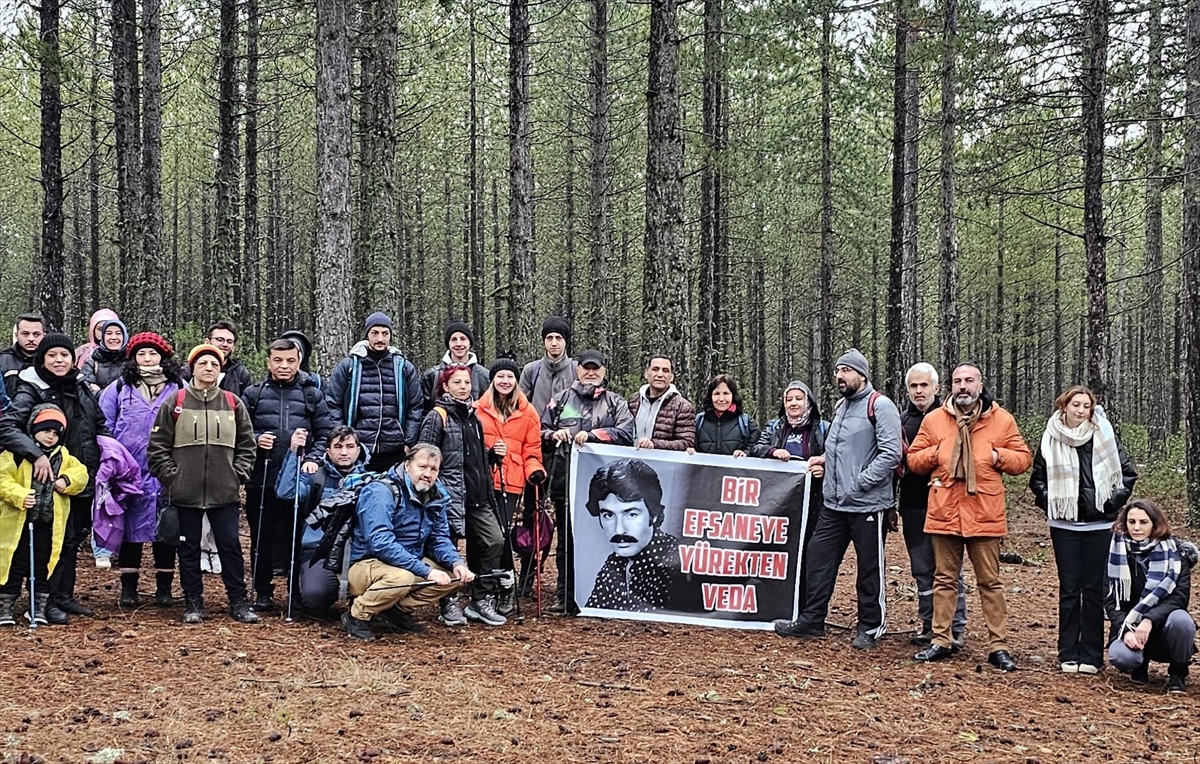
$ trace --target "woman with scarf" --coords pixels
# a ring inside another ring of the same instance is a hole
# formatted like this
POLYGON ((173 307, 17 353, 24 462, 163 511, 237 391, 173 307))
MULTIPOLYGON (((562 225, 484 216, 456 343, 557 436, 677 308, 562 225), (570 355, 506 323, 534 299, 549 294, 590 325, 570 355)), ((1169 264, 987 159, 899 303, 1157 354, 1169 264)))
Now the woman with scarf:
MULTIPOLYGON (((30 434, 31 413, 39 404, 50 403, 59 407, 66 416, 67 424, 64 444, 69 452, 84 464, 90 477, 96 474, 101 458, 96 436, 110 434, 95 396, 74 365, 74 346, 69 336, 51 332, 43 338, 35 354, 33 365, 19 373, 17 387, 11 403, 0 419, 0 447, 33 463, 33 477, 40 481, 50 480, 52 470, 50 461, 30 434)), ((75 598, 76 566, 79 548, 90 537, 94 488, 91 479, 83 491, 71 497, 69 514, 59 562, 50 578, 48 589, 51 596, 45 615, 51 624, 66 624, 68 614, 91 616, 94 612, 75 598)))
POLYGON ((736 383, 730 375, 718 374, 708 383, 704 395, 702 409, 696 416, 696 447, 688 452, 744 457, 758 441, 761 430, 746 411, 736 383))
POLYGON ((1063 673, 1096 674, 1103 665, 1104 633, 1104 567, 1113 521, 1131 494, 1137 475, 1103 409, 1097 406, 1093 392, 1083 386, 1073 386, 1060 395, 1044 431, 1029 484, 1038 506, 1047 512, 1060 587, 1058 641, 1058 656, 1063 673))
POLYGON ((1107 613, 1110 623, 1109 657, 1114 667, 1129 674, 1136 684, 1148 683, 1148 668, 1151 660, 1168 663, 1168 693, 1185 692, 1190 660, 1195 651, 1196 623, 1188 613, 1191 571, 1197 560, 1199 550, 1189 542, 1178 542, 1173 538, 1165 515, 1155 503, 1146 499, 1135 499, 1123 508, 1113 526, 1107 561, 1107 613))
POLYGON ((155 606, 169 607, 175 603, 171 592, 175 569, 176 545, 155 541, 157 514, 166 503, 159 481, 149 472, 147 453, 150 435, 158 409, 165 404, 173 405, 182 385, 180 364, 174 357, 172 346, 160 335, 150 332, 142 332, 130 338, 121 377, 104 389, 100 396, 100 405, 113 436, 129 451, 141 469, 143 493, 132 502, 132 510, 125 513, 122 540, 117 558, 121 580, 120 606, 128 609, 139 605, 138 583, 144 544, 152 541, 152 552, 156 576, 155 606))
MULTIPOLYGON (((750 456, 788 461, 793 459, 806 460, 825 454, 825 440, 830 424, 821 418, 818 402, 807 385, 800 380, 793 380, 785 387, 779 416, 766 425, 749 451, 750 456)), ((825 465, 818 463, 810 467, 808 510, 804 525, 801 560, 808 561, 807 550, 824 503, 822 481, 825 465)), ((800 609, 803 610, 808 565, 804 564, 800 571, 800 609)))
POLYGON ((121 376, 126 359, 126 350, 128 335, 126 327, 120 320, 113 318, 103 323, 99 329, 100 343, 80 367, 83 379, 90 385, 93 391, 98 394, 121 376))

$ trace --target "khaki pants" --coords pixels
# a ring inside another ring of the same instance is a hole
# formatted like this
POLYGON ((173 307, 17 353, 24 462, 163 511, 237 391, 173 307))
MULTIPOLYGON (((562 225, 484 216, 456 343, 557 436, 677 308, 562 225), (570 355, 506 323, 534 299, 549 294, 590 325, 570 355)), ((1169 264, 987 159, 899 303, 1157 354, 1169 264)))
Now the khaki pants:
POLYGON ((975 573, 983 615, 989 634, 989 652, 1007 649, 1007 612, 1000 572, 1000 558, 1001 539, 992 537, 966 538, 952 535, 930 534, 935 558, 935 569, 933 591, 933 642, 948 649, 952 644, 952 622, 957 604, 958 580, 963 562, 964 547, 969 556, 975 573))
MULTIPOLYGON (((461 585, 457 582, 445 585, 410 586, 426 580, 407 570, 388 565, 377 559, 365 559, 352 565, 348 574, 348 591, 353 600, 350 611, 353 617, 362 620, 369 620, 375 615, 396 606, 408 611, 420 606, 436 602, 440 599, 457 591, 461 585)), ((423 561, 435 569, 443 569, 428 558, 423 561)))

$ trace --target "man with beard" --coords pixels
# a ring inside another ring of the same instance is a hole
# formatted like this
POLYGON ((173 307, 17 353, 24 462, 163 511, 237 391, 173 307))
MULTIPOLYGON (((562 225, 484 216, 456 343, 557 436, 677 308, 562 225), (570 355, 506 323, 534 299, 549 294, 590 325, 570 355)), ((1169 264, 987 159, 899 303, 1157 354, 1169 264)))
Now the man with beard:
POLYGON ((825 620, 841 562, 850 543, 854 544, 857 562, 858 624, 852 647, 871 650, 886 630, 886 609, 883 556, 885 516, 893 504, 893 475, 903 456, 899 412, 894 403, 873 388, 869 380, 869 364, 857 349, 850 349, 835 364, 835 377, 842 400, 838 403, 825 441, 825 455, 809 458, 809 465, 825 467, 822 490, 824 505, 808 548, 812 554, 805 587, 804 607, 796 621, 776 621, 775 631, 784 636, 803 638, 824 637, 825 620))
POLYGON ((1007 530, 1003 474, 1018 475, 1029 469, 1033 457, 1011 414, 996 404, 984 386, 979 365, 967 361, 954 368, 951 398, 941 407, 927 414, 906 458, 909 469, 930 476, 929 503, 924 530, 931 535, 935 559, 932 644, 914 657, 920 661, 942 660, 953 656, 951 626, 957 598, 957 582, 961 571, 964 549, 969 554, 976 576, 984 618, 989 632, 989 663, 1005 672, 1018 668, 1007 649, 1007 611, 1000 571, 1000 547, 1007 530))
POLYGON ((24 369, 33 365, 34 356, 45 333, 45 321, 39 314, 22 314, 17 317, 13 329, 13 344, 0 352, 0 372, 3 376, 5 385, 0 401, 6 408, 8 400, 14 396, 19 384, 18 376, 24 369))
POLYGON ((435 388, 439 376, 448 365, 454 364, 469 366, 471 373, 471 399, 478 401, 490 383, 490 374, 488 368, 481 365, 474 349, 474 337, 472 329, 465 323, 460 321, 452 321, 445 327, 444 338, 447 351, 438 364, 426 370, 422 376, 422 388, 425 399, 424 409, 426 414, 433 409, 436 402, 435 388))
POLYGON ((620 459, 598 469, 591 478, 587 503, 588 512, 598 520, 613 549, 596 576, 586 607, 615 610, 645 612, 679 608, 676 598, 683 594, 686 580, 680 569, 677 539, 661 530, 664 514, 661 483, 655 471, 642 460, 620 459))

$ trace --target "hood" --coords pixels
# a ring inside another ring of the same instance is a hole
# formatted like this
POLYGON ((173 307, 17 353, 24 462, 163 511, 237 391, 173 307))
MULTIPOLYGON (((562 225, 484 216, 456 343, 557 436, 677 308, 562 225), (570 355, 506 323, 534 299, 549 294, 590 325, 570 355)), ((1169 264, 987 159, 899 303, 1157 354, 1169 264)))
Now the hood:
POLYGON ((91 315, 88 326, 87 344, 95 345, 97 344, 94 339, 95 331, 98 325, 106 321, 119 319, 118 314, 110 308, 100 308, 91 315))
POLYGON ((122 337, 121 346, 116 350, 111 350, 101 343, 97 343, 93 355, 102 354, 101 357, 108 360, 123 360, 125 357, 125 352, 129 338, 129 334, 127 328, 119 319, 114 318, 103 322, 100 326, 102 335, 111 326, 115 326, 120 329, 122 337))
MULTIPOLYGON (((365 339, 357 342, 350 350, 350 355, 357 356, 363 358, 367 357, 369 350, 369 343, 365 339)), ((395 355, 401 352, 393 346, 389 346, 387 350, 389 355, 395 355)))
POLYGON ((21 370, 18 375, 18 379, 33 384, 38 390, 44 390, 49 388, 49 384, 44 381, 37 373, 34 367, 30 366, 21 370))
POLYGON ((1200 551, 1195 544, 1189 541, 1181 541, 1177 543, 1179 554, 1181 559, 1187 561, 1190 565, 1194 566, 1200 557, 1200 551))
POLYGON ((820 404, 818 399, 814 396, 809 386, 801 380, 791 380, 781 395, 781 404, 778 412, 778 416, 786 421, 786 415, 783 404, 783 401, 788 391, 794 389, 799 389, 803 391, 808 402, 809 414, 809 422, 819 422, 821 419, 820 404))
MULTIPOLYGON (((674 394, 678 394, 678 390, 674 384, 671 384, 664 392, 661 398, 664 402, 674 394)), ((639 393, 642 399, 648 401, 650 400, 648 396, 649 389, 649 385, 645 384, 639 389, 639 393)))
MULTIPOLYGON (((477 355, 474 351, 469 351, 467 359, 462 364, 473 367, 479 363, 477 355)), ((442 362, 443 366, 448 365, 455 362, 452 359, 449 351, 447 351, 442 358, 442 362)))

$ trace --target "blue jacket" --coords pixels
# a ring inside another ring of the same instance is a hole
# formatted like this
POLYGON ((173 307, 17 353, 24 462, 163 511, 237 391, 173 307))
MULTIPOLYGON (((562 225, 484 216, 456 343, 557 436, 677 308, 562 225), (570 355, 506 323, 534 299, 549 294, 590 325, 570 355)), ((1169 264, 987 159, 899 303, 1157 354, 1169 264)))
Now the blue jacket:
MULTIPOLYGON (((346 473, 342 473, 325 455, 321 461, 321 469, 326 473, 320 500, 326 499, 343 488, 351 488, 368 474, 365 465, 369 458, 369 452, 364 448, 358 460, 346 473)), ((310 527, 304 520, 309 513, 310 493, 317 473, 301 473, 298 481, 300 517, 302 532, 301 545, 303 562, 309 560, 323 537, 323 529, 310 527)), ((277 497, 283 501, 295 501, 297 484, 296 475, 298 467, 296 452, 288 450, 279 470, 274 489, 277 497)), ((310 505, 315 508, 316 502, 310 505)))
POLYGON ((877 397, 874 407, 874 424, 870 420, 868 409, 873 387, 868 381, 858 393, 842 401, 836 409, 825 440, 825 472, 823 484, 824 507, 839 511, 865 513, 886 510, 892 506, 894 497, 894 470, 902 458, 901 426, 899 412, 895 404, 885 396, 877 397))
POLYGON ((400 487, 398 503, 388 486, 376 481, 363 488, 356 509, 357 520, 350 546, 350 563, 375 558, 388 565, 407 570, 422 578, 427 577, 432 569, 422 558, 429 557, 447 570, 464 563, 450 537, 447 509, 450 501, 449 494, 440 483, 435 483, 432 493, 435 497, 422 504, 403 466, 391 467, 387 474, 400 487))
POLYGON ((320 463, 324 456, 327 438, 334 425, 334 419, 319 388, 307 373, 300 371, 292 382, 283 384, 268 376, 260 382, 246 389, 241 396, 251 417, 255 437, 270 433, 276 436, 274 445, 267 455, 260 448, 256 456, 256 463, 248 485, 254 487, 274 484, 289 448, 292 435, 298 429, 306 429, 309 434, 305 455, 307 460, 320 463))
POLYGON ((364 445, 376 454, 400 451, 416 443, 424 410, 424 396, 417 370, 396 348, 389 348, 386 355, 378 359, 370 356, 366 340, 357 343, 331 374, 324 389, 329 408, 337 423, 350 425, 358 432, 364 445))

